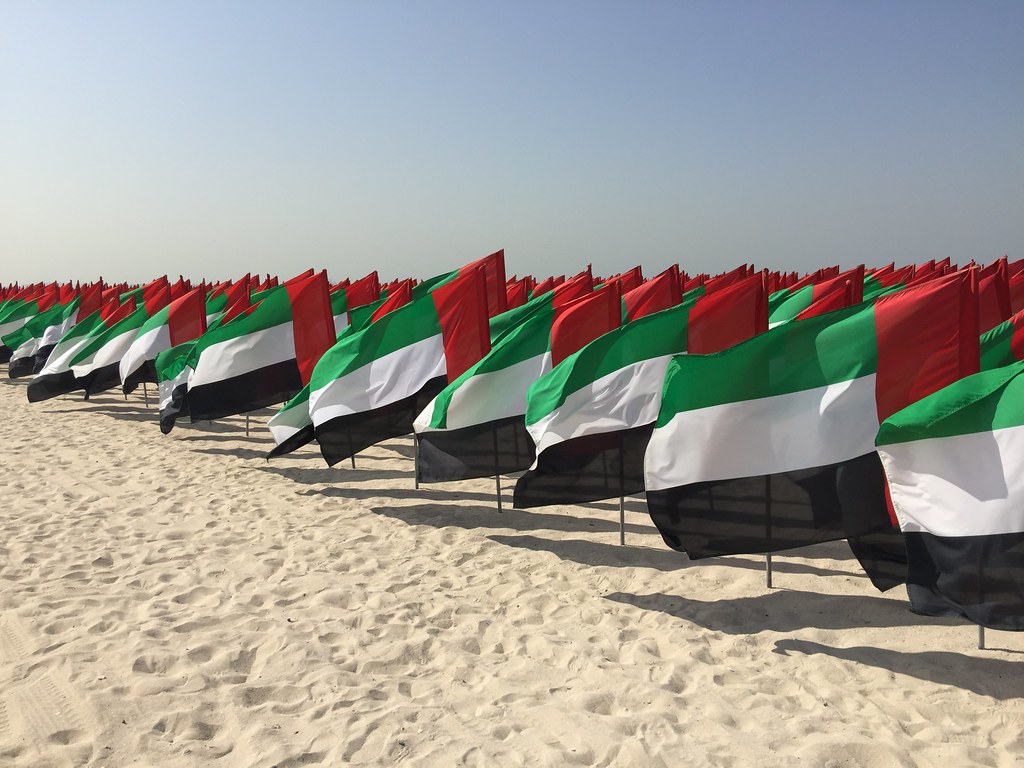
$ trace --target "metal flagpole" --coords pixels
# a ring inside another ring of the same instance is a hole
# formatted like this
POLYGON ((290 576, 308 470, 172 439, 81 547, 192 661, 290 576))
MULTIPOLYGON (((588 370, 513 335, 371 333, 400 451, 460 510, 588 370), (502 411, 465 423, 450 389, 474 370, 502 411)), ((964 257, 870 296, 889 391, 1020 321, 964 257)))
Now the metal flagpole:
POLYGON ((248 437, 250 433, 249 424, 249 414, 247 411, 245 414, 245 433, 247 437, 248 437))
POLYGON ((625 545, 625 517, 624 496, 620 495, 619 501, 620 523, 620 545, 625 545))
POLYGON ((500 475, 498 463, 498 443, 496 430, 492 430, 494 454, 495 481, 496 489, 497 507, 499 513, 503 513, 501 496, 500 475))
POLYGON ((356 468, 354 447, 353 446, 351 431, 350 427, 347 432, 350 451, 350 458, 352 470, 356 468))
POLYGON ((418 462, 419 458, 418 441, 418 435, 414 431, 413 435, 414 439, 414 488, 418 490, 419 488, 419 479, 418 462))
POLYGON ((984 625, 978 624, 978 649, 983 650, 985 649, 985 629, 984 625))
POLYGON ((148 382, 143 382, 144 400, 145 406, 149 408, 148 387, 148 382))
MULTIPOLYGON (((772 531, 771 510, 771 476, 766 474, 765 479, 766 515, 766 530, 769 549, 771 546, 772 531)), ((772 578, 772 555, 770 550, 765 554, 766 576, 766 588, 771 589, 773 585, 772 578)))
POLYGON ((620 524, 620 546, 625 546, 625 517, 624 494, 624 450, 621 435, 620 437, 619 475, 619 485, 620 495, 619 502, 620 524))

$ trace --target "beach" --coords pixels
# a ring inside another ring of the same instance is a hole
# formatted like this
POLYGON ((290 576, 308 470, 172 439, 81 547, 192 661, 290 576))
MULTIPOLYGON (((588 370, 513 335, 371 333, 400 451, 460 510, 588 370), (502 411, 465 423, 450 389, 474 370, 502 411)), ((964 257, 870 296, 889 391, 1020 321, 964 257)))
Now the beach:
POLYGON ((393 439, 329 469, 313 445, 268 463, 263 457, 274 444, 265 425, 273 410, 242 416, 159 431, 152 385, 148 408, 140 390, 126 399, 113 391, 84 402, 78 394, 29 405, 23 381, 0 381, 0 433, 4 497, 0 520, 0 766, 283 767, 312 765, 495 766, 1024 766, 1024 636, 990 630, 980 651, 976 626, 909 613, 904 588, 877 593, 843 541, 774 556, 774 588, 766 588, 763 556, 740 556, 695 562, 665 546, 637 497, 626 501, 626 546, 619 545, 618 501, 521 511, 510 508, 514 478, 502 477, 503 512, 497 510, 494 479, 414 487, 412 437, 393 439))

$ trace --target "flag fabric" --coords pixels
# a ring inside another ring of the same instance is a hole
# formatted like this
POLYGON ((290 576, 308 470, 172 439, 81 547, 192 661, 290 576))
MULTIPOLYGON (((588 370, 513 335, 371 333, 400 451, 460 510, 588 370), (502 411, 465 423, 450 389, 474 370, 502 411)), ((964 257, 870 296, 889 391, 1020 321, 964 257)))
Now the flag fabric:
POLYGON ((910 403, 978 369, 977 310, 970 275, 958 274, 936 279, 868 303, 780 326, 718 354, 675 356, 666 373, 661 410, 644 459, 649 512, 667 544, 695 559, 726 554, 771 552, 845 537, 877 587, 888 588, 903 580, 906 559, 889 513, 881 465, 874 449, 874 436, 882 419, 910 403))
MULTIPOLYGON (((308 385, 286 404, 267 422, 275 441, 275 446, 267 455, 268 459, 285 455, 311 442, 314 438, 312 419, 309 413, 309 386, 308 385)), ((482 360, 487 360, 496 349, 500 340, 521 324, 538 309, 551 306, 552 293, 550 292, 523 305, 515 307, 491 318, 489 322, 489 330, 492 349, 482 360)), ((357 321, 352 325, 347 326, 338 337, 339 342, 346 335, 366 325, 357 321)), ((475 364, 448 386, 455 387, 456 383, 472 376, 479 364, 475 364)), ((524 434, 523 444, 529 443, 524 434)), ((371 322, 369 316, 365 322, 371 322)))
POLYGON ((526 396, 529 386, 561 360, 595 338, 620 325, 621 305, 616 284, 581 294, 582 289, 593 284, 589 273, 583 273, 535 298, 522 308, 526 319, 499 337, 491 353, 443 390, 419 415, 414 424, 417 435, 417 473, 420 481, 429 483, 481 477, 524 470, 533 462, 534 448, 525 430, 526 396))
MULTIPOLYGON (((220 418, 244 413, 288 400, 302 388, 319 356, 336 338, 330 304, 326 274, 321 272, 310 276, 302 275, 253 297, 255 304, 232 318, 230 308, 226 320, 199 337, 192 353, 193 364, 187 378, 188 407, 191 421, 220 418)), ((162 381, 175 381, 178 375, 162 381)))
POLYGON ((477 262, 431 282, 430 292, 378 317, 363 328, 345 336, 323 355, 310 380, 309 412, 322 455, 331 466, 380 441, 412 432, 413 419, 448 382, 448 376, 457 377, 487 352, 490 344, 485 270, 477 262))
POLYGON ((1024 309, 996 326, 982 334, 980 338, 980 364, 981 370, 988 370, 1005 366, 1024 358, 1024 309))
POLYGON ((142 383, 157 383, 155 360, 158 353, 196 338, 206 331, 207 323, 207 304, 204 291, 199 287, 182 294, 165 307, 144 320, 119 362, 118 374, 124 394, 129 394, 142 383))
POLYGON ((49 354, 44 365, 28 385, 27 394, 29 402, 39 402, 80 389, 83 385, 75 376, 71 368, 71 362, 92 342, 95 337, 109 329, 108 321, 119 311, 126 312, 132 308, 131 304, 124 305, 126 309, 122 310, 115 295, 100 309, 83 318, 70 327, 58 340, 49 354))
POLYGON ((908 590, 912 610, 921 614, 961 616, 988 628, 1024 631, 1024 364, 1023 360, 1004 367, 984 371, 954 383, 890 416, 880 427, 876 440, 895 512, 906 543, 908 562, 908 590))
POLYGON ((134 295, 128 295, 124 303, 102 319, 102 325, 93 329, 88 340, 69 361, 68 365, 84 394, 86 399, 95 394, 117 386, 119 382, 118 366, 121 358, 147 316, 145 307, 136 308, 134 295))
POLYGON ((52 348, 51 340, 54 334, 58 334, 68 321, 70 315, 72 324, 79 303, 75 300, 66 306, 56 304, 50 308, 39 313, 29 319, 17 330, 2 337, 1 342, 13 351, 7 365, 10 378, 14 379, 30 376, 37 372, 35 366, 37 354, 41 353, 44 337, 52 348))
POLYGON ((806 317, 815 305, 827 301, 826 312, 839 307, 834 305, 833 301, 838 298, 840 306, 847 306, 861 302, 863 298, 864 282, 864 267, 862 265, 836 276, 818 281, 796 289, 787 289, 776 294, 770 302, 769 328, 802 317, 806 317))
POLYGON ((737 279, 709 294, 691 296, 685 303, 637 319, 594 340, 534 383, 527 394, 526 428, 535 447, 536 459, 515 485, 514 505, 519 508, 588 502, 643 492, 643 455, 658 413, 665 371, 672 356, 693 349, 702 353, 730 346, 765 329, 767 321, 762 275, 737 279))

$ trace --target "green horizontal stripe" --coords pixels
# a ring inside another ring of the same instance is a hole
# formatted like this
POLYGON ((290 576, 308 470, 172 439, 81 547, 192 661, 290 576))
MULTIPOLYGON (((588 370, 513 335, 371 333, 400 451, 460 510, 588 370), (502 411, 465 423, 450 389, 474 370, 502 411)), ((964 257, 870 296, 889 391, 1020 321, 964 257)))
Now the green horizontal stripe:
POLYGON ((777 327, 721 352, 708 355, 688 355, 676 357, 669 366, 658 425, 668 423, 676 413, 701 408, 780 395, 827 386, 874 373, 878 365, 873 304, 862 304, 777 327))
POLYGON ((78 353, 69 363, 69 366, 74 366, 87 359, 94 354, 111 340, 131 329, 139 329, 147 318, 145 307, 139 307, 127 316, 104 331, 98 332, 78 353))
POLYGON ((686 348, 688 314, 695 301, 691 300, 684 303, 637 319, 599 337, 562 361, 530 387, 527 398, 526 424, 534 424, 559 408, 571 394, 591 384, 599 378, 644 360, 683 352, 686 348))
POLYGON ((540 303, 526 320, 508 330, 485 356, 445 388, 435 399, 430 426, 434 429, 446 429, 448 408, 454 393, 470 379, 481 374, 498 372, 524 361, 538 356, 549 350, 551 330, 554 313, 550 300, 550 291, 537 298, 540 303))
POLYGON ((876 445, 882 446, 915 441, 994 431, 999 429, 1024 426, 1024 360, 1003 367, 979 372, 951 384, 897 412, 883 422, 876 437, 876 445))
POLYGON ((1005 321, 980 336, 980 370, 988 370, 1005 366, 1011 364, 1016 361, 1012 348, 1012 341, 1015 329, 1011 321, 1005 321))
POLYGON ((791 293, 782 301, 777 303, 777 307, 772 308, 769 304, 769 323, 780 323, 792 320, 801 312, 808 308, 813 303, 813 285, 808 285, 791 293))
POLYGON ((344 336, 322 356, 313 371, 310 384, 313 391, 319 390, 333 381, 382 357, 410 345, 439 334, 441 330, 432 296, 428 294, 387 314, 363 328, 344 336))

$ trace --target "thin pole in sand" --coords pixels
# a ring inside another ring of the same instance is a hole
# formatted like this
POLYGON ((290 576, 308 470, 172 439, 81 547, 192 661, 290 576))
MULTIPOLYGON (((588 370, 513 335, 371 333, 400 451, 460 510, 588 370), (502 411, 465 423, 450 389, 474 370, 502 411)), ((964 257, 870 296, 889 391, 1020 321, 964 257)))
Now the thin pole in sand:
POLYGON ((498 512, 503 513, 501 495, 500 477, 498 455, 498 446, 497 431, 492 429, 494 456, 495 481, 497 504, 498 512))
POLYGON ((985 629, 984 625, 978 624, 978 650, 985 650, 985 629))
POLYGON ((418 434, 414 432, 413 434, 414 442, 414 489, 419 489, 419 472, 418 463, 419 457, 418 434))
POLYGON ((769 550, 765 556, 766 588, 771 589, 773 585, 772 576, 772 555, 770 549, 771 545, 772 535, 771 504, 771 475, 765 475, 765 495, 766 517, 766 536, 769 546, 769 550))
POLYGON ((356 468, 355 457, 355 453, 353 444, 352 440, 351 427, 347 431, 350 453, 351 468, 354 469, 356 468))
POLYGON ((250 435, 249 417, 249 413, 247 411, 245 414, 245 433, 247 437, 250 435))
POLYGON ((620 533, 620 546, 625 546, 625 517, 624 494, 624 450, 621 444, 621 435, 620 438, 619 476, 619 488, 620 492, 619 501, 620 533))
POLYGON ((148 386, 148 382, 143 382, 144 402, 145 406, 149 408, 148 386))
POLYGON ((624 496, 620 494, 619 502, 620 524, 620 545, 625 546, 625 515, 624 496))

